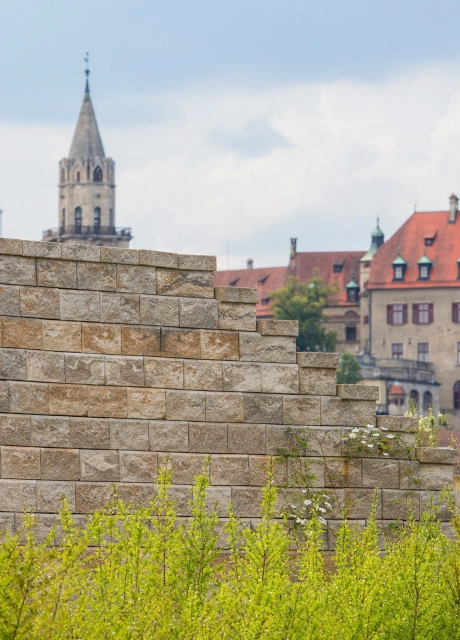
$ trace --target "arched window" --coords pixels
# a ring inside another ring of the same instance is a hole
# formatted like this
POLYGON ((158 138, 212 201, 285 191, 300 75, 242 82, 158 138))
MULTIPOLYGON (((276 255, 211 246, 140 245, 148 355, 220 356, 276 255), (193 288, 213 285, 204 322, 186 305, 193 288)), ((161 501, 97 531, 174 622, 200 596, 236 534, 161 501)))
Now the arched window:
POLYGON ((423 396, 423 412, 425 415, 428 411, 431 406, 432 408, 432 393, 428 391, 426 391, 423 396))
POLYGON ((94 227, 99 228, 101 224, 101 211, 100 207, 96 207, 94 210, 94 227))
POLYGON ((64 183, 65 181, 65 171, 63 167, 61 170, 61 183, 64 183))
POLYGON ((63 208, 62 211, 62 225, 64 228, 66 223, 65 214, 65 208, 63 208))
POLYGON ((454 384, 453 393, 454 397, 453 399, 454 409, 460 409, 460 381, 458 381, 454 384))
POLYGON ((80 171, 77 171, 76 174, 76 182, 80 182, 80 171))
POLYGON ((410 398, 412 402, 413 405, 415 405, 415 408, 418 408, 419 402, 419 393, 416 389, 412 389, 410 393, 410 398))
POLYGON ((93 174, 93 181, 96 182, 102 182, 102 170, 100 167, 96 167, 93 174))
POLYGON ((82 211, 81 207, 77 207, 75 210, 75 225, 77 228, 81 228, 82 222, 82 211))

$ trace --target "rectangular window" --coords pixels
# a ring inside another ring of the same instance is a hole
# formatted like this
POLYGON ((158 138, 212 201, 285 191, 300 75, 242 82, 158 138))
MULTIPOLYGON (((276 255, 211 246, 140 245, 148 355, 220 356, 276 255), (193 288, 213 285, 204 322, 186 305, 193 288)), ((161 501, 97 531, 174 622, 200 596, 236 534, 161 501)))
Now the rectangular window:
POLYGON ((394 272, 394 279, 397 280, 402 280, 403 278, 403 270, 401 266, 396 266, 394 272))
POLYGON ((393 304, 391 305, 387 305, 387 324, 407 324, 407 304, 393 304))
POLYGON ((364 315, 363 318, 363 324, 369 324, 369 317, 368 315, 364 315))
POLYGON ((356 327, 346 327, 345 332, 346 330, 346 341, 356 341, 357 337, 357 334, 356 327))
POLYGON ((457 364, 459 364, 460 366, 460 342, 457 342, 457 364))
POLYGON ((433 322, 433 303, 417 303, 413 305, 413 324, 429 324, 433 322))
POLYGON ((452 304, 452 322, 456 323, 460 323, 460 304, 459 302, 455 302, 453 303, 452 304))
POLYGON ((429 360, 429 343, 418 343, 417 348, 417 357, 418 361, 428 362, 429 360))
POLYGON ((402 359, 403 357, 403 344, 401 343, 393 343, 392 346, 392 358, 395 359, 402 359))

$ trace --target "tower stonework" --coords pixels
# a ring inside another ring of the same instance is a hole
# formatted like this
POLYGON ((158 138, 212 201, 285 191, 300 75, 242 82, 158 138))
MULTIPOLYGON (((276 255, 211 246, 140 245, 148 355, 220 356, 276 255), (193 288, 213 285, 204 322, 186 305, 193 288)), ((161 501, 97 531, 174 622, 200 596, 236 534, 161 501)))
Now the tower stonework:
POLYGON ((106 157, 98 127, 89 89, 89 83, 87 78, 83 102, 68 157, 61 160, 59 164, 59 181, 58 228, 46 230, 43 234, 43 240, 50 242, 81 244, 127 248, 132 237, 130 228, 116 228, 115 223, 115 162, 110 158, 106 157))

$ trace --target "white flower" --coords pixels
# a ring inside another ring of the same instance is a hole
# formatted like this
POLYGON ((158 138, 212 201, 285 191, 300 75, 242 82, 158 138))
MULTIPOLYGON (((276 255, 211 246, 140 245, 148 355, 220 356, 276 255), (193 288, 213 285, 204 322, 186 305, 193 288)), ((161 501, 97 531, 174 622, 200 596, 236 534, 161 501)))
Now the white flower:
POLYGON ((307 492, 307 490, 305 489, 303 489, 300 491, 304 494, 308 493, 307 492))
POLYGON ((381 427, 382 432, 383 431, 387 431, 388 429, 384 427, 381 427))
POLYGON ((318 511, 322 513, 325 513, 326 511, 327 510, 321 507, 318 507, 318 511))
POLYGON ((383 455, 385 456, 389 456, 389 454, 384 452, 383 455))
POLYGON ((324 503, 327 508, 332 509, 332 505, 328 502, 326 502, 324 503))
POLYGON ((322 494, 322 497, 328 499, 329 499, 329 496, 326 494, 322 494))
POLYGON ((323 517, 319 516, 318 519, 322 524, 326 525, 327 523, 325 519, 323 517))
POLYGON ((366 444, 366 442, 367 441, 363 440, 362 439, 361 444, 366 444))
POLYGON ((372 448, 375 446, 372 444, 368 444, 367 446, 368 448, 372 448))
POLYGON ((378 437, 379 435, 379 433, 374 432, 372 435, 372 437, 378 437))
POLYGON ((388 434, 387 437, 388 439, 392 439, 396 437, 395 436, 394 434, 388 434))
POLYGON ((306 506, 310 506, 312 503, 312 501, 308 499, 307 498, 304 502, 304 503, 306 506))

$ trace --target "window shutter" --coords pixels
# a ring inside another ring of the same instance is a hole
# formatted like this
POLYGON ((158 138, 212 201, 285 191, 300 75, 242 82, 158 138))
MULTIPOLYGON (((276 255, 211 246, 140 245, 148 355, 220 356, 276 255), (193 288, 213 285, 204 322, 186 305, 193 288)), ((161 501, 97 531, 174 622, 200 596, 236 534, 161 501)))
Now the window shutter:
POLYGON ((433 303, 429 303, 429 323, 433 323, 434 319, 434 316, 433 303))
POLYGON ((414 303, 412 309, 413 323, 415 324, 419 324, 419 323, 418 304, 414 303))
POLYGON ((458 303, 452 303, 452 322, 457 323, 459 322, 459 315, 458 313, 459 307, 458 303))
POLYGON ((393 324, 393 306, 391 305, 387 305, 387 324, 393 324))
POLYGON ((408 315, 407 304, 404 304, 403 307, 403 324, 407 324, 408 319, 408 315))

